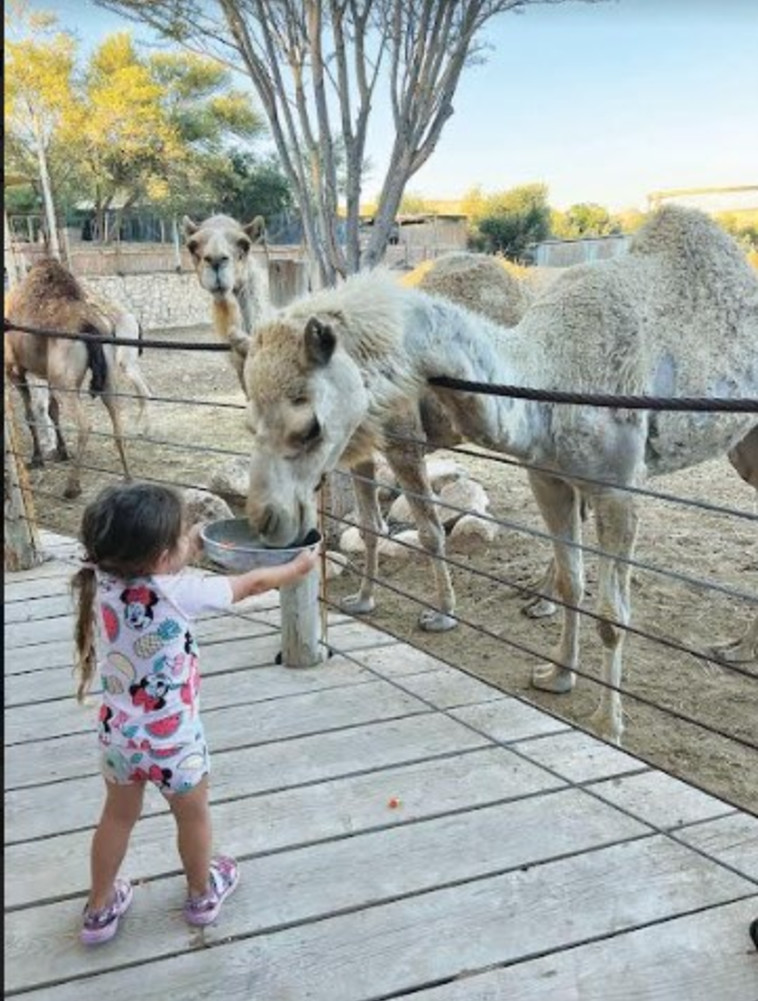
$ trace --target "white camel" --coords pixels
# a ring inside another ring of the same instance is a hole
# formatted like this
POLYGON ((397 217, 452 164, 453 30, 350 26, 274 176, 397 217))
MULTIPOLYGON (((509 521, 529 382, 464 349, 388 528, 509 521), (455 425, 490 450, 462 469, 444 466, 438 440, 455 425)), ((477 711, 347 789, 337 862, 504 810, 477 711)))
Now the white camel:
POLYGON ((244 392, 245 386, 243 371, 249 345, 249 338, 255 324, 263 319, 267 312, 269 299, 267 274, 260 266, 251 252, 252 246, 262 238, 264 231, 264 217, 258 216, 247 224, 241 224, 231 217, 224 215, 215 215, 198 224, 186 215, 183 220, 183 232, 200 284, 213 298, 213 324, 216 335, 231 346, 231 360, 244 392))
MULTIPOLYGON (((246 369, 251 418, 255 427, 246 510, 251 526, 271 544, 284 545, 302 536, 315 524, 314 493, 324 472, 343 462, 354 467, 383 443, 383 430, 396 419, 413 422, 430 377, 441 376, 546 389, 665 396, 755 397, 758 390, 758 280, 736 243, 702 213, 668 205, 655 214, 635 237, 627 257, 569 268, 534 303, 520 323, 510 332, 451 303, 398 285, 384 272, 358 274, 336 289, 319 292, 291 305, 255 331, 255 363, 246 369)), ((535 668, 531 683, 544 690, 566 693, 573 688, 579 652, 579 606, 584 588, 579 509, 582 495, 591 499, 601 550, 597 606, 605 683, 594 723, 600 732, 619 742, 623 731, 620 692, 623 641, 630 616, 630 566, 638 525, 635 496, 622 489, 725 453, 755 424, 754 413, 665 412, 558 405, 439 388, 435 392, 460 435, 491 449, 503 451, 551 471, 528 474, 532 489, 554 542, 557 588, 565 605, 560 639, 554 662, 535 668), (605 487, 578 477, 618 484, 605 487)), ((418 533, 432 558, 443 554, 443 534, 432 504, 428 522, 418 533)), ((441 614, 453 616, 452 592, 445 587, 446 571, 435 559, 441 614)))

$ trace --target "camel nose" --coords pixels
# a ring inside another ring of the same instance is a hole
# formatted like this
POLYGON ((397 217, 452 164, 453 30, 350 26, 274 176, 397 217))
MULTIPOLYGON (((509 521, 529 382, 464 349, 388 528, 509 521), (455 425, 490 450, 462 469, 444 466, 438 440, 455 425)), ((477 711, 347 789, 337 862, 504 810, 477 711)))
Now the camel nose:
POLYGON ((265 538, 273 535, 276 530, 278 522, 278 516, 272 505, 266 505, 258 522, 258 530, 261 536, 265 538))

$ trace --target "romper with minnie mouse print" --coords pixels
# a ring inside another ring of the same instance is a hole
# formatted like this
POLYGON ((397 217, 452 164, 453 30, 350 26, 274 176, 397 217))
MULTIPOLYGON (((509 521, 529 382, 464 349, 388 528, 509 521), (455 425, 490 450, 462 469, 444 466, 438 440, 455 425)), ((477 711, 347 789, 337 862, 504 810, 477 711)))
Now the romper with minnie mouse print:
POLYGON ((98 722, 102 770, 107 780, 121 784, 151 781, 167 794, 192 790, 209 771, 210 762, 199 712, 198 648, 191 631, 192 619, 201 612, 229 607, 232 603, 232 586, 226 577, 202 577, 191 573, 147 576, 125 581, 97 571, 100 637, 100 671, 104 695, 98 722))

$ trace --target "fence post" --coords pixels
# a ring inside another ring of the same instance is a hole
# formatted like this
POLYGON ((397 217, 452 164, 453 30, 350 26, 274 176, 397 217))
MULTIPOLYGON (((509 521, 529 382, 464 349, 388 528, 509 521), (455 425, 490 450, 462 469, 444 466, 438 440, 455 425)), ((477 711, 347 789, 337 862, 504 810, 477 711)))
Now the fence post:
POLYGON ((276 308, 284 306, 307 291, 307 274, 305 261, 289 258, 287 259, 270 259, 268 265, 269 295, 272 306, 276 308))
POLYGON ((5 479, 4 506, 5 535, 4 552, 4 566, 6 572, 28 569, 42 562, 37 526, 32 497, 25 468, 18 458, 17 438, 7 383, 4 395, 4 475, 5 479))
POLYGON ((314 666, 326 658, 321 642, 321 628, 318 599, 319 593, 319 575, 316 569, 295 582, 280 589, 281 630, 282 642, 282 662, 285 666, 299 668, 314 666))

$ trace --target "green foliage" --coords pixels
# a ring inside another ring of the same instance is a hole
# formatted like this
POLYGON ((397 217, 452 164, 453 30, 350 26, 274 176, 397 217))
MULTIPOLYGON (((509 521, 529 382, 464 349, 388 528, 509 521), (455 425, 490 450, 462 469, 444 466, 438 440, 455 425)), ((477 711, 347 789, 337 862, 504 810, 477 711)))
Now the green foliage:
POLYGON ((418 214, 429 213, 434 211, 432 204, 421 195, 413 192, 405 192, 402 198, 398 210, 400 214, 418 214))
POLYGON ((550 232, 550 209, 547 201, 548 191, 546 185, 537 183, 517 187, 485 197, 479 194, 475 197, 469 194, 466 203, 472 213, 475 226, 470 243, 476 249, 501 254, 512 261, 520 261, 524 259, 527 247, 531 244, 546 239, 550 232))
POLYGON ((224 213, 244 222, 249 222, 257 215, 261 215, 268 221, 293 209, 293 197, 290 185, 275 159, 271 157, 262 159, 243 151, 237 150, 216 160, 207 177, 209 197, 194 206, 187 206, 195 213, 200 207, 205 212, 215 211, 224 213))
POLYGON ((621 232, 621 227, 618 221, 611 216, 607 209, 597 203, 576 203, 564 212, 553 211, 551 218, 551 228, 554 236, 563 239, 575 239, 587 237, 601 237, 621 232))

